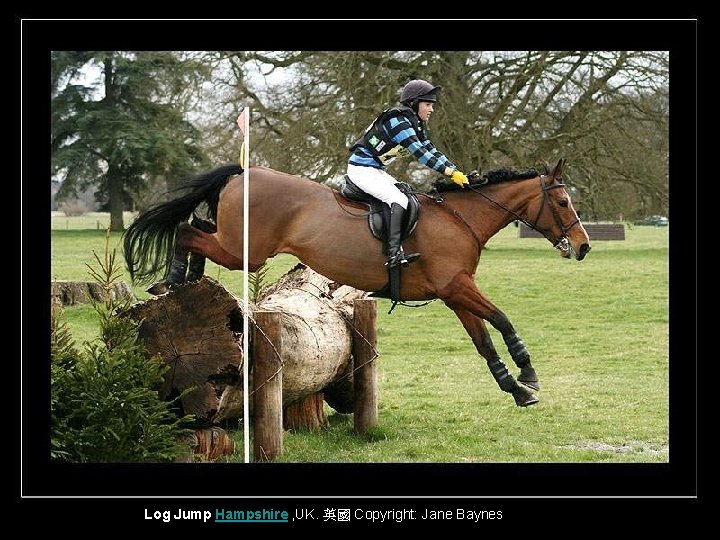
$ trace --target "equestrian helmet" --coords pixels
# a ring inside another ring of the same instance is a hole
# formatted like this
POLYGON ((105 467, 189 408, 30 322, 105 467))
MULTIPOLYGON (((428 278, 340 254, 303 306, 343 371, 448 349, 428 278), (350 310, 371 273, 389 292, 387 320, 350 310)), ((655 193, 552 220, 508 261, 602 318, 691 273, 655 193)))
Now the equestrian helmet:
POLYGON ((437 92, 442 88, 439 86, 435 86, 424 80, 418 78, 407 83, 401 91, 400 102, 410 107, 419 101, 437 102, 437 92))

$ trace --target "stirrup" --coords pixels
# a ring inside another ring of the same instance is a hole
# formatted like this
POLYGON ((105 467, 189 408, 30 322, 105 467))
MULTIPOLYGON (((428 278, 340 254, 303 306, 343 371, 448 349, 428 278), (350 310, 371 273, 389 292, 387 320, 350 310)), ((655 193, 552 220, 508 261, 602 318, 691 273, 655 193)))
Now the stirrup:
POLYGON ((384 265, 391 269, 401 265, 404 259, 404 255, 401 251, 390 257, 384 265))
POLYGON ((393 256, 389 258, 385 265, 390 269, 400 266, 407 267, 411 263, 416 261, 420 257, 420 253, 405 254, 401 249, 393 256))

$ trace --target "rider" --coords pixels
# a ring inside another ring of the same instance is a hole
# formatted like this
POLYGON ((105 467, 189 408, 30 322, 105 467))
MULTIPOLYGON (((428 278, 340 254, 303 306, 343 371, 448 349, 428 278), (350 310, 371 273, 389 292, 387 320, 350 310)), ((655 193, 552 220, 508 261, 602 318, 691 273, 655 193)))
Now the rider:
POLYGON ((434 108, 440 86, 434 86, 425 80, 415 79, 406 84, 401 91, 400 100, 402 106, 385 110, 377 117, 351 149, 353 152, 348 161, 347 174, 351 181, 362 190, 387 204, 390 208, 388 239, 388 259, 386 266, 392 268, 413 262, 420 257, 419 253, 404 253, 400 242, 403 217, 408 205, 408 198, 395 186, 396 180, 385 171, 385 165, 396 157, 410 154, 422 164, 447 176, 461 187, 469 183, 467 177, 434 146, 426 136, 425 125, 434 108))

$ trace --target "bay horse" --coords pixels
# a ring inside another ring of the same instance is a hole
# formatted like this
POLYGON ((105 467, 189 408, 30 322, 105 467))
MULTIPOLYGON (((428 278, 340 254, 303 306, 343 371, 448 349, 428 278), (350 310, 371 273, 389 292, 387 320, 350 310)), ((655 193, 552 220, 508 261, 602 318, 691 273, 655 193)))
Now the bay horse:
MULTIPOLYGON (((421 217, 412 235, 403 242, 405 250, 421 253, 423 257, 402 271, 401 298, 407 300, 441 299, 458 317, 501 390, 510 393, 519 407, 538 403, 539 381, 527 350, 507 316, 476 287, 474 277, 482 251, 489 238, 517 219, 543 234, 563 257, 582 260, 590 250, 589 237, 560 178, 565 161, 561 159, 552 171, 499 169, 488 173, 465 188, 455 186, 420 194, 421 217), (512 359, 520 371, 516 382, 493 345, 485 320, 500 332, 512 359)), ((381 244, 371 235, 364 212, 351 209, 367 207, 347 201, 337 191, 325 185, 263 167, 249 167, 249 271, 257 271, 266 260, 280 253, 289 253, 328 279, 366 291, 381 291, 388 280, 381 244)), ((240 166, 230 165, 196 176, 183 196, 155 206, 138 217, 125 232, 123 242, 125 262, 134 283, 147 283, 162 270, 166 272, 165 286, 200 279, 206 257, 229 270, 243 269, 243 178, 240 166), (187 221, 201 203, 206 203, 215 225, 203 220, 187 221)))

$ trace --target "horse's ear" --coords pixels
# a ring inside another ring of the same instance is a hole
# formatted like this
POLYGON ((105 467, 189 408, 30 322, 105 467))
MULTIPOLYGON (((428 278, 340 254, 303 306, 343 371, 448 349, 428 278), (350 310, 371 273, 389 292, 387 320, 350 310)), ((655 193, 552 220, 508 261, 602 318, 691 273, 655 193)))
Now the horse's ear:
POLYGON ((555 178, 557 178, 561 176, 563 167, 566 165, 566 160, 562 158, 558 161, 558 162, 555 168, 554 168, 552 176, 555 178))

